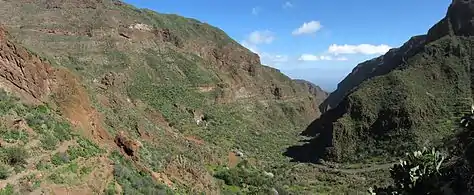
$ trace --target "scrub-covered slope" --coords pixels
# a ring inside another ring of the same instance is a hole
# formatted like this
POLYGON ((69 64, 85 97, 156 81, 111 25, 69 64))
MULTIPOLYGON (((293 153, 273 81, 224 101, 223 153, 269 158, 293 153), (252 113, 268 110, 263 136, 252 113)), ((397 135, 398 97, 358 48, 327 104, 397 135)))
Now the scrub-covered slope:
POLYGON ((474 57, 472 51, 474 40, 474 24, 470 21, 474 20, 474 0, 454 0, 449 9, 445 18, 429 30, 426 36, 418 36, 413 38, 401 48, 390 51, 386 55, 362 64, 340 84, 339 89, 335 93, 330 95, 323 108, 333 107, 311 124, 303 134, 316 137, 305 146, 297 146, 290 148, 288 152, 301 160, 315 161, 322 157, 337 161, 346 161, 367 159, 371 157, 379 157, 386 158, 395 157, 422 146, 432 146, 437 144, 439 140, 453 134, 453 117, 459 116, 460 112, 465 112, 470 110, 472 99, 472 64, 474 57), (299 151, 306 151, 304 155, 299 151))
MULTIPOLYGON (((1 58, 5 63, 0 67, 1 87, 11 92, 11 96, 21 96, 23 102, 31 102, 37 105, 47 105, 42 112, 51 113, 72 125, 67 133, 79 133, 100 149, 93 155, 103 154, 103 169, 106 173, 103 185, 84 189, 89 192, 123 192, 127 194, 150 193, 167 188, 192 194, 200 192, 215 194, 227 191, 257 192, 270 189, 281 175, 274 173, 274 178, 264 174, 263 170, 272 171, 272 165, 287 161, 281 154, 284 148, 296 142, 298 133, 313 119, 319 116, 318 106, 326 94, 313 91, 313 87, 297 83, 275 69, 262 65, 258 56, 229 38, 223 31, 199 21, 175 15, 159 14, 149 10, 135 8, 120 1, 104 0, 38 0, 0 0, 0 22, 8 32, 9 36, 2 36, 1 58), (235 176, 222 166, 235 167, 240 161, 250 164, 244 169, 248 175, 238 172, 235 176), (244 181, 235 183, 228 179, 229 174, 237 177, 236 181, 244 181)), ((44 188, 53 190, 80 189, 84 182, 74 179, 62 179, 70 176, 70 172, 63 172, 50 180, 44 188)), ((52 163, 65 169, 72 167, 74 173, 82 173, 83 161, 93 163, 87 151, 79 154, 83 160, 75 161, 68 155, 51 158, 52 163), (56 158, 67 158, 58 164, 56 158)), ((64 138, 58 138, 50 150, 58 150, 64 138)), ((91 148, 78 138, 74 138, 79 146, 91 148)), ((42 122, 29 125, 36 133, 35 125, 43 126, 42 122)), ((23 188, 13 181, 16 190, 23 188)))

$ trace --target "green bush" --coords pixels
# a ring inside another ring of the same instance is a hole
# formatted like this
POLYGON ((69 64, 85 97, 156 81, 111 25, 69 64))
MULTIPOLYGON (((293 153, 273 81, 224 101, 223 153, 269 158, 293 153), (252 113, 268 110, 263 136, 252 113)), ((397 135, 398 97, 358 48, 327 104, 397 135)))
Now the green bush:
POLYGON ((51 160, 52 164, 56 165, 56 166, 68 163, 70 162, 69 156, 65 153, 58 153, 54 154, 51 158, 51 160))
POLYGON ((41 170, 39 171, 48 170, 51 168, 51 164, 49 164, 49 163, 42 160, 43 161, 38 162, 37 166, 36 164, 36 169, 41 170))
POLYGON ((0 190, 0 195, 13 195, 15 194, 15 190, 13 185, 11 184, 7 184, 7 186, 0 190))
POLYGON ((57 173, 53 173, 47 178, 51 181, 56 184, 61 184, 65 183, 65 178, 59 174, 57 173))
POLYGON ((21 142, 26 143, 28 140, 28 136, 27 132, 26 132, 22 130, 8 130, 2 132, 2 138, 6 141, 10 143, 14 143, 18 141, 23 141, 21 142))
POLYGON ((268 190, 272 187, 272 183, 271 178, 265 175, 263 170, 260 170, 248 164, 249 163, 245 160, 241 162, 234 168, 222 168, 215 173, 215 177, 224 181, 226 185, 233 186, 244 187, 248 187, 254 191, 268 190))
POLYGON ((166 186, 157 184, 149 174, 144 172, 138 171, 130 161, 126 159, 120 154, 114 150, 111 157, 115 161, 114 172, 113 170, 115 180, 122 186, 123 192, 125 194, 172 194, 170 190, 166 186))
POLYGON ((26 160, 28 157, 28 153, 24 148, 16 147, 5 148, 3 159, 6 163, 12 166, 21 166, 26 164, 27 163, 26 160))
POLYGON ((41 137, 41 145, 43 149, 48 150, 54 150, 56 147, 59 141, 57 138, 52 135, 46 134, 41 137))
POLYGON ((368 191, 373 194, 434 194, 441 193, 442 191, 441 178, 442 174, 440 171, 441 166, 445 158, 440 152, 434 149, 429 151, 425 148, 421 151, 416 151, 410 154, 407 154, 406 160, 400 160, 400 164, 396 164, 390 171, 391 177, 394 181, 394 185, 384 188, 372 188, 368 191))
POLYGON ((9 168, 4 165, 0 165, 0 179, 7 179, 9 177, 10 173, 9 168))
POLYGON ((67 151, 68 156, 69 154, 70 160, 73 160, 79 157, 87 158, 95 156, 103 152, 103 150, 99 148, 96 144, 87 139, 83 138, 79 138, 77 141, 79 145, 80 146, 70 147, 67 151))

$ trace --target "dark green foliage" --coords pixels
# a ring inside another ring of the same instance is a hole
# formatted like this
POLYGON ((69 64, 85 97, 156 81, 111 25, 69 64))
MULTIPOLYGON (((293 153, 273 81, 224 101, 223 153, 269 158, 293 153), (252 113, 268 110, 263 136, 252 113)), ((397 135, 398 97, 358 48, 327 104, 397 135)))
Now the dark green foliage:
POLYGON ((68 163, 70 162, 69 156, 65 153, 58 153, 54 154, 51 158, 51 160, 52 164, 56 165, 56 166, 68 163))
POLYGON ((7 184, 5 188, 4 186, 4 188, 0 190, 0 195, 12 195, 16 194, 15 191, 14 186, 11 184, 7 184))
POLYGON ((41 170, 39 171, 48 170, 51 168, 51 164, 42 160, 43 161, 38 162, 38 164, 36 164, 36 169, 41 170))
POLYGON ((122 186, 123 192, 125 194, 172 194, 170 190, 164 186, 158 185, 148 173, 140 172, 133 166, 131 161, 124 158, 121 154, 116 151, 114 151, 111 156, 112 160, 114 160, 115 164, 114 169, 114 177, 117 182, 122 186))
POLYGON ((54 150, 59 142, 59 140, 54 136, 49 134, 45 134, 43 135, 42 135, 40 139, 41 139, 41 144, 42 148, 46 149, 47 150, 54 150))
POLYGON ((412 154, 407 154, 406 160, 401 160, 400 164, 396 164, 390 171, 391 177, 394 181, 394 185, 384 188, 380 188, 370 189, 370 192, 374 194, 401 194, 405 195, 426 194, 441 194, 444 186, 442 182, 442 177, 441 166, 445 158, 443 155, 434 149, 430 152, 425 148, 421 151, 416 151, 412 154))
POLYGON ((23 148, 13 146, 15 147, 10 147, 3 150, 3 161, 8 164, 12 166, 21 166, 26 164, 27 163, 26 160, 29 156, 28 152, 23 148))
POLYGON ((95 156, 105 151, 102 150, 104 149, 100 149, 96 144, 91 141, 87 139, 81 138, 80 137, 77 141, 79 145, 80 146, 76 146, 70 147, 67 151, 67 153, 71 161, 79 157, 88 158, 95 156))
POLYGON ((92 167, 83 167, 78 171, 80 171, 80 175, 86 175, 91 173, 93 169, 92 167))
POLYGON ((450 152, 450 158, 447 158, 439 152, 433 149, 431 152, 425 149, 422 151, 417 151, 412 154, 408 154, 406 160, 401 160, 400 164, 396 164, 390 171, 394 184, 387 187, 376 187, 369 190, 372 194, 400 194, 407 195, 430 194, 472 194, 474 188, 472 184, 472 168, 473 161, 471 153, 472 147, 471 141, 473 137, 474 123, 474 116, 472 113, 463 117, 461 121, 462 128, 458 131, 457 135, 444 141, 443 146, 445 150, 450 152))
POLYGON ((15 99, 2 89, 0 91, 0 114, 5 114, 11 110, 16 107, 15 99))
POLYGON ((231 186, 236 186, 240 188, 247 188, 252 193, 261 192, 269 189, 273 185, 271 177, 265 175, 263 170, 260 170, 250 165, 245 159, 244 161, 240 162, 236 167, 232 168, 223 167, 215 173, 215 177, 224 181, 226 185, 231 186))
POLYGON ((10 143, 14 143, 20 141, 21 141, 24 143, 26 143, 28 140, 28 136, 27 132, 26 132, 22 130, 8 130, 0 132, 2 135, 2 139, 10 143))
MULTIPOLYGON (((316 135, 321 132, 327 132, 328 136, 325 141, 332 144, 325 146, 328 152, 324 158, 341 162, 359 162, 374 157, 382 157, 388 160, 392 157, 402 157, 405 151, 411 151, 417 148, 428 147, 433 147, 443 139, 452 136, 456 126, 453 121, 461 113, 469 110, 472 99, 469 64, 463 57, 456 55, 428 55, 423 49, 411 56, 407 56, 407 62, 399 64, 393 64, 393 69, 382 75, 370 79, 363 82, 340 102, 338 106, 324 114, 317 121, 322 125, 315 125, 312 129, 307 130, 308 134, 316 135)), ((428 44, 425 49, 452 54, 456 47, 470 48, 472 44, 468 41, 464 42, 455 37, 446 37, 428 44), (439 48, 449 48, 444 50, 439 48)), ((380 69, 389 68, 380 65, 380 69)))
POLYGON ((10 171, 7 169, 9 168, 4 165, 0 165, 0 179, 3 180, 8 178, 10 174, 10 171))
POLYGON ((116 195, 117 193, 115 188, 115 184, 112 182, 111 181, 105 190, 105 194, 108 195, 116 195))
POLYGON ((61 174, 57 173, 52 173, 52 174, 48 176, 48 179, 54 183, 57 184, 64 184, 66 180, 65 179, 61 174))
POLYGON ((49 150, 54 150, 58 143, 65 141, 70 140, 75 136, 72 132, 70 124, 63 119, 58 116, 47 107, 43 105, 38 106, 33 108, 30 108, 30 112, 26 114, 26 118, 28 125, 40 134, 41 145, 44 149, 49 150))

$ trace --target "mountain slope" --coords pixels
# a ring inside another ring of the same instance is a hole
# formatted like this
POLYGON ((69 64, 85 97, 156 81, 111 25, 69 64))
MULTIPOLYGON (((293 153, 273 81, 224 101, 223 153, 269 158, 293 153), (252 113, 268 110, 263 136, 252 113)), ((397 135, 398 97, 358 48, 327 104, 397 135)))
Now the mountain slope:
MULTIPOLYGON (((203 192, 214 194, 239 191, 250 193, 261 193, 273 187, 286 176, 284 172, 274 173, 275 177, 262 176, 265 171, 273 172, 275 166, 288 162, 280 153, 286 147, 297 142, 297 133, 319 114, 317 107, 326 94, 314 93, 313 88, 295 82, 275 69, 262 65, 258 56, 231 39, 221 30, 193 19, 172 15, 159 14, 145 9, 138 9, 119 1, 105 0, 60 0, 20 1, 0 0, 0 20, 9 34, 0 38, 5 43, 0 48, 1 54, 11 50, 15 52, 2 55, 2 60, 7 62, 0 67, 1 87, 21 98, 23 102, 45 105, 62 119, 70 122, 72 132, 77 132, 101 149, 100 158, 104 173, 101 186, 84 186, 75 179, 65 180, 61 178, 70 176, 69 172, 61 172, 49 180, 38 179, 43 183, 38 190, 84 189, 83 193, 123 192, 127 194, 146 194, 170 190, 191 194, 203 192), (225 167, 234 168, 240 162, 248 162, 257 171, 250 171, 250 175, 235 175, 240 178, 247 178, 246 183, 234 183, 214 178, 217 172, 227 174, 225 167)), ((80 152, 80 160, 63 162, 56 168, 79 167, 93 157, 80 152)), ((87 172, 86 177, 93 179, 99 177, 94 173, 87 172)), ((16 190, 24 190, 15 182, 11 182, 16 190)))
POLYGON ((377 76, 383 75, 389 72, 405 61, 405 59, 411 57, 418 50, 415 50, 425 43, 426 35, 420 35, 413 37, 402 46, 400 48, 396 48, 389 50, 386 54, 376 58, 369 60, 357 65, 348 76, 345 77, 338 85, 337 89, 328 96, 320 106, 321 113, 328 110, 337 106, 343 99, 346 96, 356 88, 364 81, 377 76))
POLYGON ((414 148, 437 145, 441 139, 452 136, 454 132, 453 128, 454 118, 459 116, 463 112, 469 111, 472 100, 472 53, 474 26, 470 21, 474 18, 474 1, 454 0, 448 10, 446 17, 428 31, 427 36, 417 36, 399 49, 393 50, 384 56, 362 64, 340 84, 340 88, 321 106, 323 110, 335 106, 311 124, 303 134, 316 137, 307 144, 288 148, 287 154, 304 161, 317 161, 320 157, 337 161, 354 161, 369 160, 373 157, 389 160, 393 157, 397 157, 414 148), (308 152, 315 155, 303 155, 308 152), (354 85, 348 82, 353 81, 354 85), (360 69, 361 73, 356 72, 360 69))

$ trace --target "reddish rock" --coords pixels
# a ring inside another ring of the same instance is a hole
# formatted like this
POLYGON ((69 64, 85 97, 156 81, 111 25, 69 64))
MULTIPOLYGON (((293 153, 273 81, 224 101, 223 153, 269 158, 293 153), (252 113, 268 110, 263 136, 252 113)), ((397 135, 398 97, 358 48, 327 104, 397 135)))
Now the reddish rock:
POLYGON ((6 80, 11 84, 15 86, 17 91, 19 90, 25 92, 34 98, 40 100, 46 96, 50 91, 49 83, 51 82, 50 78, 53 73, 53 69, 50 64, 42 60, 37 56, 28 53, 24 48, 16 47, 13 43, 6 39, 7 35, 3 28, 0 28, 0 77, 6 80))
POLYGON ((135 140, 128 138, 123 131, 120 131, 115 138, 115 140, 114 140, 117 146, 123 150, 127 155, 133 158, 139 157, 138 156, 138 151, 141 146, 141 143, 135 140))

